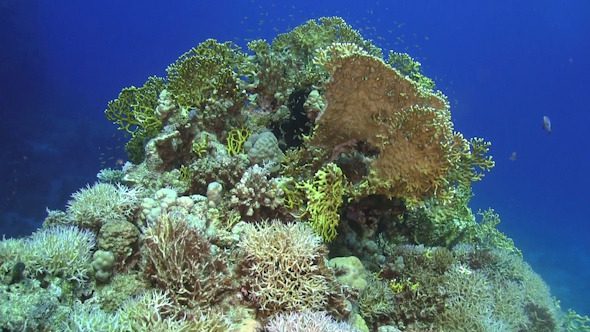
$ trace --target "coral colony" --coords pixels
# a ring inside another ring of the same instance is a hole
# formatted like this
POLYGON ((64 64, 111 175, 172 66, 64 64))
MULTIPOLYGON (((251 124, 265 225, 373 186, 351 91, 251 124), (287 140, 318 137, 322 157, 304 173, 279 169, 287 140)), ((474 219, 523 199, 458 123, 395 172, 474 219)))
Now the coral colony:
POLYGON ((387 56, 338 17, 316 19, 276 37, 270 44, 263 40, 251 41, 246 52, 232 43, 207 40, 180 56, 167 70, 167 77, 149 77, 143 86, 126 88, 108 104, 105 117, 131 136, 126 146, 129 162, 120 170, 100 170, 97 182, 73 194, 64 212, 50 210, 42 228, 27 238, 0 241, 0 328, 7 331, 520 331, 590 331, 588 318, 571 311, 564 314, 540 277, 532 271, 513 241, 494 227, 501 221, 492 209, 474 214, 468 207, 472 184, 495 166, 488 152, 490 144, 481 138, 467 139, 453 128, 448 100, 420 70, 422 65, 406 54, 391 52, 387 56))

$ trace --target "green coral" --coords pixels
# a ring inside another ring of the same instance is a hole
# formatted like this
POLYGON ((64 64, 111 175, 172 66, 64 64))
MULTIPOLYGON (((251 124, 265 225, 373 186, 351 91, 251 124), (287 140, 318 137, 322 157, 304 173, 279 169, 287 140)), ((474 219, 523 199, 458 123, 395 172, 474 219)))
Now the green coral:
POLYGON ((360 297, 359 302, 359 307, 360 315, 366 320, 369 325, 375 326, 376 323, 381 320, 388 320, 388 316, 394 312, 395 302, 395 295, 393 291, 386 282, 373 278, 369 278, 369 283, 367 287, 360 297))
POLYGON ((471 210, 468 206, 470 200, 473 195, 470 188, 464 189, 462 187, 456 189, 452 198, 448 201, 435 197, 425 200, 422 206, 408 212, 406 216, 406 223, 410 226, 413 242, 426 245, 450 247, 459 242, 471 242, 473 238, 476 225, 475 218, 471 210))
POLYGON ((67 314, 68 308, 62 305, 56 288, 52 287, 42 287, 38 281, 28 280, 23 283, 8 286, 0 284, 0 330, 5 331, 22 331, 26 332, 41 331, 50 331, 52 326, 59 324, 61 319, 67 314))
POLYGON ((246 73, 247 63, 247 55, 241 52, 239 47, 230 42, 220 43, 213 39, 209 39, 185 53, 173 64, 167 68, 169 84, 168 89, 173 95, 176 102, 185 109, 201 109, 202 104, 213 98, 227 98, 227 95, 237 95, 242 92, 236 90, 239 77, 246 73))
POLYGON ((140 234, 138 227, 132 223, 126 220, 116 220, 103 225, 101 228, 98 235, 98 247, 103 250, 112 252, 117 261, 117 265, 120 266, 124 265, 131 257, 134 252, 138 250, 140 234))
POLYGON ((499 248, 522 257, 522 252, 514 245, 514 241, 498 230, 496 227, 500 222, 500 216, 491 208, 484 211, 479 211, 478 213, 482 218, 481 222, 479 222, 476 229, 474 238, 475 244, 483 248, 499 248))
POLYGON ((92 251, 95 244, 95 236, 90 231, 73 226, 64 226, 60 225, 41 229, 26 239, 11 239, 0 241, 0 271, 7 273, 19 262, 24 263, 28 276, 42 276, 46 274, 51 276, 83 283, 91 270, 92 251))
POLYGON ((145 292, 148 287, 147 283, 138 275, 134 273, 129 274, 118 274, 113 277, 110 283, 99 287, 96 290, 97 301, 98 301, 101 309, 107 312, 116 312, 128 300, 145 292))
MULTIPOLYGON (((471 138, 467 144, 460 144, 464 148, 454 156, 456 167, 450 171, 447 177, 449 183, 454 184, 465 189, 469 188, 472 182, 481 180, 488 171, 495 167, 495 163, 492 158, 488 154, 491 143, 486 141, 482 138, 471 138)), ((463 140, 461 134, 457 134, 456 140, 463 140)))
POLYGON ((396 69, 403 75, 409 77, 413 81, 417 83, 421 88, 427 91, 431 91, 435 89, 435 84, 433 80, 427 77, 421 73, 421 63, 412 58, 409 54, 405 53, 401 53, 390 51, 389 56, 387 61, 390 66, 396 69))
POLYGON ((182 108, 186 110, 198 110, 197 115, 203 129, 220 133, 227 127, 227 123, 239 115, 239 111, 246 99, 244 88, 245 83, 241 78, 250 74, 252 70, 246 54, 240 51, 239 47, 230 42, 220 43, 213 39, 209 39, 185 53, 174 63, 167 68, 169 82, 167 88, 172 94, 175 102, 182 108))
POLYGON ((158 77, 151 76, 142 87, 138 88, 133 86, 123 89, 119 94, 118 98, 109 102, 105 115, 108 120, 119 126, 118 130, 123 130, 132 135, 131 139, 126 145, 126 151, 130 160, 134 163, 140 163, 145 157, 144 145, 147 140, 156 136, 160 131, 162 127, 162 122, 156 115, 155 110, 158 104, 158 97, 161 91, 166 87, 163 79, 158 77))
POLYGON ((200 159, 202 157, 208 152, 209 148, 209 135, 205 132, 200 135, 200 137, 196 137, 193 141, 192 150, 200 159))
POLYGON ((570 308, 564 318, 564 324, 567 332, 574 332, 578 331, 582 332, 586 332, 590 331, 590 317, 586 316, 582 316, 570 308))
POLYGON ((137 189, 132 189, 122 185, 114 185, 106 183, 97 183, 92 186, 88 186, 71 195, 72 199, 68 201, 67 212, 70 219, 70 223, 97 231, 104 224, 117 220, 125 219, 131 216, 138 203, 137 193, 137 189))
POLYGON ((285 106, 290 96, 301 91, 307 94, 311 86, 326 79, 328 75, 322 67, 314 63, 318 49, 326 48, 333 43, 344 43, 353 44, 359 49, 373 55, 381 56, 382 52, 368 40, 364 40, 359 32, 355 30, 340 17, 323 17, 316 20, 311 20, 287 33, 279 34, 272 42, 272 46, 263 40, 256 40, 249 43, 247 47, 256 54, 252 59, 256 73, 249 85, 249 91, 256 93, 254 100, 256 105, 261 109, 267 111, 269 107, 275 110, 285 106))
POLYGON ((236 155, 244 152, 244 144, 248 139, 250 133, 249 129, 245 127, 237 128, 229 131, 227 138, 227 151, 229 155, 236 155))
POLYGON ((308 217, 313 228, 325 241, 330 242, 336 238, 337 234, 337 229, 340 217, 337 211, 343 202, 343 196, 345 192, 346 180, 340 168, 335 163, 329 163, 316 172, 313 180, 304 181, 297 184, 299 190, 303 190, 307 199, 307 205, 303 217, 308 217))
POLYGON ((115 264, 115 258, 114 254, 110 251, 101 250, 97 250, 94 254, 92 264, 93 269, 95 278, 98 282, 107 282, 111 278, 113 271, 112 271, 115 264))
POLYGON ((311 20, 287 33, 280 34, 273 40, 272 47, 274 51, 283 51, 288 50, 293 56, 302 61, 304 65, 311 65, 317 49, 324 48, 333 43, 354 43, 370 54, 375 56, 382 57, 382 51, 368 40, 364 40, 359 32, 346 23, 341 17, 322 17, 317 20, 311 20))

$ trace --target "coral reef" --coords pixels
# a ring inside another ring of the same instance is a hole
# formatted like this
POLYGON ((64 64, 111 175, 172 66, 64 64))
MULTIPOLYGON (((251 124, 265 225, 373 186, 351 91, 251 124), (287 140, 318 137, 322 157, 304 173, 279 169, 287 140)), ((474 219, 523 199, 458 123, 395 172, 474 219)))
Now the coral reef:
POLYGON ((248 54, 231 42, 222 43, 209 39, 182 55, 167 68, 167 77, 150 77, 142 87, 126 87, 105 111, 107 118, 132 137, 126 146, 129 160, 120 170, 104 169, 97 175, 99 182, 74 192, 64 211, 49 210, 42 228, 26 238, 0 240, 0 329, 10 331, 382 331, 564 331, 587 330, 589 318, 570 311, 563 313, 541 278, 527 265, 514 242, 496 228, 501 219, 492 208, 475 214, 469 208, 472 184, 495 166, 489 152, 490 143, 481 138, 466 139, 454 128, 447 99, 421 70, 421 64, 407 54, 390 51, 387 61, 380 50, 337 16, 310 21, 276 37, 271 44, 261 40, 251 41, 248 54))
MULTIPOLYGON (((325 95, 327 106, 317 117, 312 143, 337 152, 336 148, 349 142, 353 148, 362 142, 366 145, 365 149, 373 150, 375 156, 368 161, 372 172, 358 186, 359 195, 380 194, 412 200, 418 200, 444 194, 449 186, 445 178, 450 169, 455 168, 455 160, 466 142, 457 140, 458 136, 454 134, 447 103, 442 97, 424 90, 376 57, 362 54, 352 54, 347 56, 332 58, 329 62, 331 68, 335 68, 331 74, 331 81, 327 83, 325 95)), ((333 153, 332 160, 338 155, 333 153)))

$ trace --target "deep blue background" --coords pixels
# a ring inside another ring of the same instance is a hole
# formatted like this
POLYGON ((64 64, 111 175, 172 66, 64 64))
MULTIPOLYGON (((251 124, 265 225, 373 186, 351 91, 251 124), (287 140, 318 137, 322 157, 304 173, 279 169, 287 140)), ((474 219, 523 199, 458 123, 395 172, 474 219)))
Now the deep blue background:
POLYGON ((383 49, 408 52, 422 62, 424 71, 450 99, 456 129, 468 137, 483 137, 491 142, 497 167, 474 187, 473 210, 494 207, 502 219, 500 229, 513 238, 525 257, 549 284, 565 308, 572 307, 581 313, 590 314, 590 256, 588 207, 590 203, 590 145, 588 134, 590 115, 588 100, 590 83, 590 1, 378 1, 347 5, 345 1, 299 1, 294 5, 270 1, 171 1, 151 3, 147 1, 0 1, 0 184, 0 233, 14 236, 31 233, 45 217, 45 207, 63 209, 70 194, 87 183, 92 183, 99 168, 116 166, 115 159, 126 157, 121 147, 126 140, 103 116, 108 101, 115 98, 123 87, 143 84, 149 75, 164 75, 166 67, 184 52, 207 38, 233 41, 245 48, 247 41, 257 38, 269 39, 314 17, 340 15, 383 49), (550 136, 541 129, 543 114, 551 118, 554 130, 550 136), (518 155, 515 161, 508 159, 513 151, 518 155))

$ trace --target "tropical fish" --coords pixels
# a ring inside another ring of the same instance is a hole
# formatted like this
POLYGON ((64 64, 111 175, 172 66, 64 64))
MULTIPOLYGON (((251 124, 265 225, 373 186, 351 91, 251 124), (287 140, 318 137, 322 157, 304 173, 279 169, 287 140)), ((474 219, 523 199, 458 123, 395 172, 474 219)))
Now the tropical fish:
POLYGON ((509 158, 512 161, 516 161, 517 157, 517 155, 516 151, 513 151, 509 158))
POLYGON ((543 129, 547 131, 548 134, 551 134, 552 130, 552 127, 550 118, 547 116, 543 116, 543 129))

